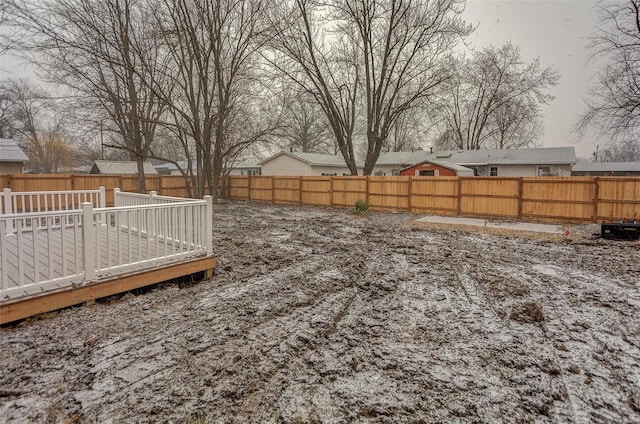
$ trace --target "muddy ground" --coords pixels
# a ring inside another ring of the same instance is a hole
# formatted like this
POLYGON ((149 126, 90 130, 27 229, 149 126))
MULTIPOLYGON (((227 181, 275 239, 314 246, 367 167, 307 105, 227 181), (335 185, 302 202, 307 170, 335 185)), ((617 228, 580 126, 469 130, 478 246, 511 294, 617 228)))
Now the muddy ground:
POLYGON ((412 223, 416 215, 377 213, 365 218, 351 216, 348 211, 235 202, 215 207, 215 249, 220 264, 213 279, 196 283, 173 283, 52 313, 0 329, 0 422, 194 422, 462 422, 618 423, 640 422, 640 243, 592 240, 590 234, 597 226, 571 227, 571 238, 484 232, 480 229, 419 226, 412 223))

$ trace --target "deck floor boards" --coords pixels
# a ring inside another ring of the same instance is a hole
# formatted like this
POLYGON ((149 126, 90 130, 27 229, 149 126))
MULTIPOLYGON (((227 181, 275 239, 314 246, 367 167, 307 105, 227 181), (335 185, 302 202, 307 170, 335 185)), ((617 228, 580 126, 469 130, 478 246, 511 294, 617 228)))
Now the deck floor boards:
MULTIPOLYGON (((53 230, 41 229, 36 232, 37 247, 34 253, 33 242, 33 232, 25 231, 22 238, 24 257, 21 273, 19 268, 17 238, 15 234, 6 236, 6 261, 8 282, 0 281, 9 290, 0 301, 9 301, 55 289, 80 285, 84 283, 82 249, 82 237, 76 237, 74 231, 62 231, 58 228, 53 230), (64 260, 67 271, 74 275, 77 268, 80 274, 60 282, 43 287, 35 283, 39 281, 62 278, 61 269, 64 260), (38 273, 40 277, 36 282, 33 255, 38 255, 38 273), (54 263, 52 276, 50 273, 50 261, 54 263), (19 284, 22 273, 23 285, 19 284), (63 258, 63 244, 66 258, 63 258)), ((153 258, 159 252, 164 256, 185 253, 183 245, 171 241, 155 240, 148 240, 145 234, 132 234, 114 226, 103 226, 97 225, 93 234, 97 239, 95 256, 100 269, 96 270, 96 281, 105 280, 133 272, 146 270, 203 255, 196 252, 187 253, 179 257, 175 257, 154 259, 151 263, 142 264, 122 270, 104 270, 119 264, 144 261, 153 258)))

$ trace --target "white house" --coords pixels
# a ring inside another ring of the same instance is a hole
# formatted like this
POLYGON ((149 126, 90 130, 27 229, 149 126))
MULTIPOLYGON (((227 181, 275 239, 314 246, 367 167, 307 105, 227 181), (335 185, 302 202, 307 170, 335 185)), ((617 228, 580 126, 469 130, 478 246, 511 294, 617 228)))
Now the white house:
MULTIPOLYGON (((315 153, 289 152, 282 151, 258 163, 261 168, 262 175, 270 175, 315 176, 335 176, 352 175, 346 164, 342 155, 331 155, 315 153)), ((357 164, 359 174, 361 174, 363 169, 363 164, 360 160, 357 164)))

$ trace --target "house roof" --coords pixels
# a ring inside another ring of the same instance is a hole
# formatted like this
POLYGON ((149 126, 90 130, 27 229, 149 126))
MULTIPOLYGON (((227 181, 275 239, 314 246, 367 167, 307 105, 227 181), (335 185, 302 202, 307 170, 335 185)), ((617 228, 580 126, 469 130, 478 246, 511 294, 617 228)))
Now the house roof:
POLYGON ((188 162, 186 160, 184 161, 177 161, 177 162, 178 166, 174 163, 169 163, 169 162, 156 165, 153 167, 157 170, 164 169, 172 170, 170 171, 178 170, 178 167, 179 166, 181 169, 186 170, 188 166, 188 162))
POLYGON ((640 172, 640 162, 578 162, 572 167, 572 171, 579 172, 640 172))
MULTIPOLYGON (((91 168, 90 173, 113 174, 137 174, 138 170, 136 161, 112 161, 96 160, 91 168)), ((145 175, 156 175, 158 173, 151 162, 144 162, 144 171, 145 175)))
MULTIPOLYGON (((344 158, 340 155, 332 155, 316 153, 288 152, 283 151, 261 161, 256 165, 261 166, 265 163, 270 161, 282 155, 288 156, 292 158, 297 159, 311 166, 338 167, 347 167, 344 158)), ((356 166, 360 167, 364 166, 362 161, 356 161, 356 166)))
MULTIPOLYGON (((438 164, 446 162, 451 165, 460 166, 497 165, 515 165, 572 164, 576 163, 575 147, 558 147, 556 148, 505 149, 469 150, 453 150, 430 153, 429 151, 421 150, 381 153, 377 162, 376 166, 395 166, 401 169, 426 161, 438 164)), ((341 155, 331 155, 314 153, 290 152, 282 151, 256 164, 260 166, 282 155, 286 155, 290 157, 301 161, 311 166, 340 167, 346 167, 344 159, 341 155)), ((361 169, 364 165, 364 161, 356 161, 356 166, 361 169)))
POLYGON ((460 165, 529 165, 552 164, 576 164, 575 147, 559 147, 557 148, 504 149, 471 150, 461 151, 452 151, 438 152, 433 154, 435 159, 440 159, 456 163, 460 165))
POLYGON ((28 157, 26 155, 17 144, 13 139, 0 139, 0 162, 19 162, 24 163, 28 161, 28 157))
POLYGON ((461 165, 520 165, 533 164, 537 165, 544 164, 572 164, 576 162, 575 147, 560 147, 556 148, 505 149, 467 150, 453 150, 430 153, 422 150, 417 150, 413 152, 393 152, 381 154, 377 165, 398 165, 404 167, 422 162, 426 160, 444 161, 461 165))
POLYGON ((470 168, 456 164, 451 162, 438 160, 439 161, 433 160, 426 160, 406 167, 401 170, 409 169, 414 166, 425 163, 429 163, 435 165, 452 170, 456 171, 456 173, 468 174, 473 175, 473 170, 470 168))
POLYGON ((395 165, 403 168, 423 162, 433 155, 428 152, 429 151, 419 150, 407 151, 395 152, 381 153, 377 162, 375 163, 378 165, 395 165))

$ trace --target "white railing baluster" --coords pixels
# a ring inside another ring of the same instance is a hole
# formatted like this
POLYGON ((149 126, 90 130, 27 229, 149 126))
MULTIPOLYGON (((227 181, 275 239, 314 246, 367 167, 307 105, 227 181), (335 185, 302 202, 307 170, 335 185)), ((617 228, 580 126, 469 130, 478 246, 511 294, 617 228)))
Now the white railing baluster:
POLYGON ((67 249, 66 235, 68 230, 67 226, 68 222, 61 222, 60 233, 61 248, 62 256, 62 267, 61 276, 66 276, 68 268, 67 267, 68 254, 67 249))
POLYGON ((33 265, 34 271, 34 283, 38 283, 40 281, 39 276, 40 275, 39 268, 40 264, 39 257, 40 259, 39 246, 38 233, 39 231, 37 225, 33 228, 32 233, 33 242, 32 249, 34 261, 33 265))
POLYGON ((24 256, 25 258, 23 247, 22 221, 23 219, 16 219, 16 238, 18 254, 18 277, 19 286, 24 286, 24 256))
MULTIPOLYGON (((49 275, 49 279, 53 279, 55 274, 54 273, 54 267, 53 256, 54 252, 53 239, 53 223, 54 217, 46 217, 45 221, 47 228, 46 236, 47 240, 48 250, 47 249, 48 255, 49 275)), ((34 243, 37 242, 37 237, 34 241, 34 243)))
POLYGON ((7 251, 8 253, 7 244, 8 244, 6 239, 7 231, 7 221, 0 220, 0 280, 0 288, 4 291, 9 288, 8 274, 7 267, 7 251))

